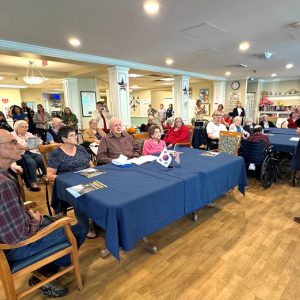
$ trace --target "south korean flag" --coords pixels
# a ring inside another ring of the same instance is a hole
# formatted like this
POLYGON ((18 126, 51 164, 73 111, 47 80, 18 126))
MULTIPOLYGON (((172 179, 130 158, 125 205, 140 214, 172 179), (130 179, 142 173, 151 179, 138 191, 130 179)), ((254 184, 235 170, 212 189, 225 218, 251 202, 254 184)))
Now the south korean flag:
POLYGON ((167 168, 170 164, 172 161, 172 157, 168 154, 170 153, 166 150, 168 149, 164 149, 157 160, 157 162, 161 164, 167 168))

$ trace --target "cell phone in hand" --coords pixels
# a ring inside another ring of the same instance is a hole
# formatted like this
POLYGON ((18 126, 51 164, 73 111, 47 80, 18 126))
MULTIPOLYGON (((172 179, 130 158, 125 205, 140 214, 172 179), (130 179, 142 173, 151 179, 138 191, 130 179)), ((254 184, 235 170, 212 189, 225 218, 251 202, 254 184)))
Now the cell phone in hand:
POLYGON ((106 107, 102 107, 101 110, 104 111, 108 109, 106 107))

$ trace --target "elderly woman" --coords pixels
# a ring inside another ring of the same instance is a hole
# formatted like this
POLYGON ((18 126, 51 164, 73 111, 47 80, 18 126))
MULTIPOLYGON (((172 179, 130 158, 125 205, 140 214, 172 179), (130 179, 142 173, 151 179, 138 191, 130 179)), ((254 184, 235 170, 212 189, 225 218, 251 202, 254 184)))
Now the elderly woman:
POLYGON ((38 104, 37 107, 38 108, 38 112, 35 113, 33 119, 33 123, 37 124, 36 125, 36 129, 39 134, 44 142, 46 142, 46 132, 49 128, 49 124, 48 122, 52 120, 52 118, 48 112, 45 112, 43 106, 40 104, 38 104))
POLYGON ((245 122, 245 126, 242 128, 246 131, 249 132, 252 137, 253 133, 253 128, 257 125, 253 122, 252 118, 248 117, 249 118, 246 118, 245 122))
POLYGON ((27 121, 25 122, 29 123, 29 120, 26 114, 22 112, 22 110, 20 106, 15 105, 11 107, 9 113, 8 111, 8 116, 14 119, 12 120, 15 122, 22 120, 27 121))
POLYGON ((142 155, 149 155, 162 152, 163 149, 166 148, 166 144, 164 140, 163 142, 161 139, 161 134, 160 127, 157 125, 153 125, 149 127, 148 132, 150 138, 145 141, 143 147, 143 151, 142 155))
MULTIPOLYGON (((60 128, 58 132, 58 137, 62 145, 51 152, 50 155, 47 166, 47 180, 54 181, 57 176, 69 172, 73 172, 82 170, 90 167, 94 167, 89 155, 84 148, 77 143, 77 136, 74 128, 69 126, 65 126, 60 128)), ((93 239, 97 237, 96 233, 92 231, 89 231, 87 238, 93 239)))
POLYGON ((75 114, 72 113, 69 107, 66 107, 64 110, 64 112, 62 118, 64 124, 66 125, 74 128, 77 134, 78 126, 78 120, 75 114))
POLYGON ((242 127, 241 125, 242 119, 241 117, 237 116, 234 119, 233 124, 231 124, 229 128, 229 132, 237 132, 241 133, 245 136, 249 137, 250 136, 249 132, 245 131, 242 127))
POLYGON ((166 130, 167 130, 171 129, 172 125, 173 127, 174 121, 173 119, 167 119, 166 124, 164 128, 166 130))
POLYGON ((269 128, 271 127, 275 127, 276 129, 276 127, 273 122, 269 121, 268 118, 269 118, 268 115, 264 114, 266 115, 263 115, 262 119, 263 117, 263 120, 258 124, 264 129, 269 128))
POLYGON ((231 126, 231 121, 229 117, 229 114, 226 112, 224 112, 223 116, 222 114, 221 124, 225 125, 227 129, 228 127, 229 129, 230 124, 231 126))
POLYGON ((299 117, 299 115, 295 113, 292 112, 289 119, 287 119, 287 128, 293 128, 295 129, 299 127, 295 122, 299 117))
POLYGON ((11 132, 14 130, 11 127, 8 123, 3 112, 1 110, 0 112, 0 129, 3 129, 7 131, 11 132))
POLYGON ((107 134, 102 130, 103 129, 98 128, 98 123, 96 119, 91 119, 89 122, 89 124, 90 128, 85 131, 83 137, 85 142, 94 143, 100 144, 101 139, 107 134))
POLYGON ((185 126, 181 118, 179 117, 178 116, 175 120, 175 126, 170 129, 164 138, 164 140, 168 145, 168 149, 177 143, 188 143, 189 141, 190 133, 189 129, 185 126))
MULTIPOLYGON (((24 180, 27 187, 30 187, 30 191, 40 191, 41 189, 36 185, 37 179, 36 171, 38 166, 42 171, 42 175, 46 175, 46 169, 41 156, 38 149, 33 149, 29 150, 26 150, 24 154, 22 154, 22 159, 16 162, 23 168, 24 172, 24 180)), ((28 128, 28 125, 26 121, 17 121, 14 126, 14 132, 11 132, 15 138, 23 147, 28 148, 27 143, 28 138, 35 138, 34 134, 27 132, 28 128)))

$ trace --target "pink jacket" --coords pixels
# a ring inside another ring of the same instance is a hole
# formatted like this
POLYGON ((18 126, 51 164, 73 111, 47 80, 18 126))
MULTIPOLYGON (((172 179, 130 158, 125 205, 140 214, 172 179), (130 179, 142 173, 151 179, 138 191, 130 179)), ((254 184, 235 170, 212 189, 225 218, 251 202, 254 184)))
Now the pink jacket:
POLYGON ((161 153, 164 148, 166 148, 166 143, 163 141, 161 139, 158 145, 153 142, 152 138, 148 138, 150 139, 145 140, 143 147, 143 151, 142 155, 149 155, 157 153, 161 153))

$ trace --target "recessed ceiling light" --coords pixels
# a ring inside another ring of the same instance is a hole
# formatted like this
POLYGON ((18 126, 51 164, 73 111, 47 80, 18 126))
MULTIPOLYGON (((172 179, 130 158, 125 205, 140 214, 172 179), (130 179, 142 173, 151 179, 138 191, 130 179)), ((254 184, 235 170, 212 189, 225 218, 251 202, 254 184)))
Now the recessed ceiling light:
POLYGON ((278 75, 274 73, 270 75, 272 76, 273 77, 277 76, 278 75))
POLYGON ((174 78, 164 78, 162 79, 159 80, 166 81, 174 81, 174 78))
POLYGON ((138 77, 142 77, 145 75, 135 74, 128 74, 128 77, 133 77, 134 78, 138 77))
POLYGON ((132 86, 131 88, 135 89, 136 88, 142 88, 138 86, 132 86))
POLYGON ((292 68, 293 66, 293 64, 287 64, 286 67, 288 69, 292 68))
POLYGON ((144 9, 148 12, 155 12, 159 10, 159 5, 156 3, 147 3, 144 5, 144 9))
POLYGON ((0 76, 0 80, 3 80, 5 78, 1 77, 0 76))
POLYGON ((49 92, 49 94, 60 94, 62 92, 49 92))
POLYGON ((241 44, 240 43, 239 49, 242 50, 247 50, 249 48, 249 44, 245 43, 241 44))
POLYGON ((166 62, 168 64, 172 64, 173 62, 173 60, 171 59, 167 59, 166 62))
POLYGON ((0 84, 0 88, 28 88, 28 86, 24 86, 14 85, 6 85, 2 84, 1 86, 0 84))
POLYGON ((175 83, 171 82, 173 83, 161 83, 161 85, 173 85, 175 83))
POLYGON ((54 91, 64 91, 64 89, 54 89, 54 91))
POLYGON ((225 75, 231 75, 231 72, 226 72, 225 75))
POLYGON ((73 39, 69 40, 70 44, 74 46, 79 46, 80 45, 80 41, 76 39, 73 39))

